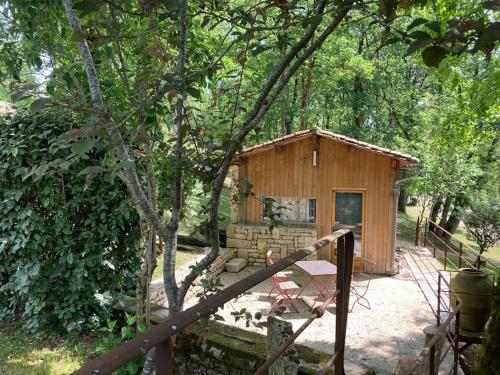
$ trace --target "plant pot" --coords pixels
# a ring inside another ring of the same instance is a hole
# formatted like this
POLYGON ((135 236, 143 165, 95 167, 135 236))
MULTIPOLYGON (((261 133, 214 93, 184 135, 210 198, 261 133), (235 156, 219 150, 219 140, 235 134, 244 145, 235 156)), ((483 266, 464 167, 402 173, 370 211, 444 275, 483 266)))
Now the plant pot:
POLYGON ((451 294, 451 305, 455 306, 457 297, 462 301, 462 307, 460 311, 460 328, 467 331, 476 332, 482 332, 489 318, 490 314, 491 303, 493 292, 493 284, 489 275, 482 271, 472 268, 462 268, 451 280, 451 287, 456 295, 451 294))

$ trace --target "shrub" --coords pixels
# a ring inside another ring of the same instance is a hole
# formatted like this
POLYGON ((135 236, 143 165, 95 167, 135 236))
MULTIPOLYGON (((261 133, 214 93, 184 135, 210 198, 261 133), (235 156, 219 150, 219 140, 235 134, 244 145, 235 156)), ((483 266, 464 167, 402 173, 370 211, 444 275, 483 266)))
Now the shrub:
POLYGON ((121 182, 117 180, 113 181, 108 176, 97 176, 88 185, 80 173, 85 167, 97 165, 104 151, 86 150, 82 157, 74 158, 74 146, 62 141, 60 137, 74 125, 70 119, 58 113, 45 111, 34 115, 28 112, 20 112, 0 118, 0 248, 0 317, 20 311, 25 316, 27 328, 33 330, 42 328, 75 330, 82 328, 102 313, 106 297, 129 288, 134 288, 134 273, 138 266, 137 252, 140 236, 138 217, 121 182))
POLYGON ((479 194, 471 200, 471 211, 466 214, 464 220, 468 233, 468 237, 478 245, 480 254, 481 254, 496 243, 500 238, 500 202, 496 199, 488 197, 489 196, 479 194))

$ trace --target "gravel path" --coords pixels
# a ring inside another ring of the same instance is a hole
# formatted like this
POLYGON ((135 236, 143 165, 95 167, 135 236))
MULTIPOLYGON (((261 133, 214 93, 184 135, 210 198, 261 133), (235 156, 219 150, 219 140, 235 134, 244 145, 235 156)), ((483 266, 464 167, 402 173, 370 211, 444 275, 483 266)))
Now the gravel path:
MULTIPOLYGON (((379 374, 391 374, 395 369, 400 356, 414 356, 422 350, 424 342, 423 328, 434 323, 434 318, 432 312, 408 270, 403 268, 401 274, 395 277, 376 276, 371 282, 367 297, 372 305, 370 310, 357 305, 349 315, 346 342, 346 374, 355 374, 372 373, 379 374)), ((248 294, 234 300, 219 312, 225 319, 225 323, 245 328, 245 323, 241 321, 235 322, 231 312, 245 308, 253 315, 257 312, 262 312, 264 322, 269 311, 270 301, 267 295, 271 287, 271 281, 267 280, 252 289, 248 294)), ((335 308, 333 304, 322 318, 313 322, 298 339, 297 342, 328 353, 334 353, 335 308)), ((292 323, 295 330, 310 316, 306 305, 299 300, 300 313, 288 312, 283 315, 284 319, 292 323)), ((227 286, 256 271, 259 268, 249 266, 237 274, 223 273, 220 278, 223 285, 227 286)), ((307 277, 298 269, 294 269, 291 278, 304 286, 307 277)), ((265 334, 265 330, 251 325, 248 329, 265 334)), ((305 295, 314 295, 314 289, 310 288, 305 290, 305 295)))

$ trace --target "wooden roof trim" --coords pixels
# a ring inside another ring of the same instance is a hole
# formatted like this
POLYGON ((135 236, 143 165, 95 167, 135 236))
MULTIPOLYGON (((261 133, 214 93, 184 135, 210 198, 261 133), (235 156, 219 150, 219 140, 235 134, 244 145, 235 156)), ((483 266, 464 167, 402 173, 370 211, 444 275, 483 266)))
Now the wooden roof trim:
POLYGON ((284 145, 293 142, 306 138, 315 134, 319 136, 337 141, 351 146, 398 159, 406 163, 402 165, 410 165, 419 163, 419 159, 410 155, 398 151, 392 150, 371 144, 327 131, 318 129, 310 129, 301 131, 253 146, 242 150, 240 154, 247 156, 271 149, 276 145, 280 144, 284 145))

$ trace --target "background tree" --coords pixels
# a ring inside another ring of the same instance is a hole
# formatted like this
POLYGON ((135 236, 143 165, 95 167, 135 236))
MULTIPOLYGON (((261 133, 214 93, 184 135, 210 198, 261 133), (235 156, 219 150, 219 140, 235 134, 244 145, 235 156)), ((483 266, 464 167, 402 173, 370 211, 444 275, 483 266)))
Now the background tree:
MULTIPOLYGON (((465 216, 464 222, 468 232, 468 237, 478 245, 479 249, 479 255, 486 251, 500 240, 500 204, 498 200, 494 198, 490 198, 484 195, 478 194, 471 201, 470 212, 467 212, 465 216)), ((479 264, 480 260, 480 256, 478 256, 477 263, 479 264)))

